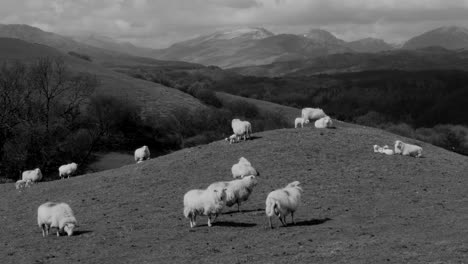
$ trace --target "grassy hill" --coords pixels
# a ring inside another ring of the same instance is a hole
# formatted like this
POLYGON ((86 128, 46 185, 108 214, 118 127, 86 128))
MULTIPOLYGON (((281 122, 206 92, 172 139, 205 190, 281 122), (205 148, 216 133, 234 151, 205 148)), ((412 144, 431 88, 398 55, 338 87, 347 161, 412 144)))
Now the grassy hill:
POLYGON ((40 183, 22 192, 15 190, 13 184, 0 184, 0 214, 2 218, 0 240, 3 263, 185 263, 190 262, 211 263, 270 263, 274 262, 319 263, 456 263, 465 261, 467 252, 466 237, 468 231, 467 216, 468 158, 422 142, 416 142, 424 148, 424 158, 419 159, 401 156, 389 156, 373 153, 372 144, 390 144, 401 137, 379 130, 355 125, 339 124, 337 129, 319 130, 308 127, 304 129, 285 129, 256 133, 254 140, 231 145, 223 141, 186 149, 139 164, 99 173, 80 176, 67 180, 40 183), (199 226, 190 230, 188 222, 182 215, 184 193, 193 188, 204 188, 212 182, 231 179, 230 168, 243 155, 262 173, 249 201, 242 205, 243 213, 234 212, 228 207, 212 228, 207 228, 205 216, 198 220, 199 226), (297 225, 278 228, 279 221, 274 218, 275 230, 269 230, 263 210, 266 196, 269 192, 295 180, 301 181, 304 191, 301 205, 296 214, 297 225), (80 225, 74 237, 42 237, 36 222, 36 209, 42 203, 49 200, 68 202, 74 210, 80 225))

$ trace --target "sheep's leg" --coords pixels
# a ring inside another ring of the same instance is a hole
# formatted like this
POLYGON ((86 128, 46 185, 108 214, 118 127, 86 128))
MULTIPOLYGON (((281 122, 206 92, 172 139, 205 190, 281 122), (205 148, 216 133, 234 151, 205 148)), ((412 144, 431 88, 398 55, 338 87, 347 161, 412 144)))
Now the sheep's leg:
POLYGON ((43 237, 47 236, 46 235, 46 228, 44 224, 41 225, 42 233, 43 237))
POLYGON ((269 215, 268 219, 270 228, 273 229, 271 218, 269 215))
POLYGON ((208 218, 208 226, 211 227, 212 225, 211 220, 211 216, 209 213, 208 218))
POLYGON ((281 222, 283 225, 283 226, 287 226, 285 220, 285 218, 280 215, 279 214, 279 218, 281 222))
POLYGON ((238 212, 241 212, 240 207, 240 202, 237 203, 238 207, 238 212))
POLYGON ((291 212, 292 223, 295 225, 296 223, 294 220, 294 212, 291 212))

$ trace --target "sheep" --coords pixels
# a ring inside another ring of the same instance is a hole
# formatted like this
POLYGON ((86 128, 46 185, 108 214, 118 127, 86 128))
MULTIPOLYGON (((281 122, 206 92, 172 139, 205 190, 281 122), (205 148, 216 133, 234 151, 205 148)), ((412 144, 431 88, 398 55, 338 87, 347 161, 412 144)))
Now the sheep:
POLYGON ((230 207, 237 203, 238 207, 238 212, 240 212, 240 206, 242 202, 247 201, 249 197, 257 183, 256 176, 252 175, 242 178, 227 182, 217 182, 212 184, 207 188, 212 190, 222 188, 226 188, 226 206, 230 207))
POLYGON ((225 138, 225 141, 229 141, 230 144, 239 142, 240 139, 238 135, 234 134, 232 135, 227 138, 225 138))
POLYGON ((322 109, 318 108, 303 108, 301 113, 301 117, 310 120, 314 120, 319 119, 326 116, 326 115, 322 109))
POLYGON ((274 214, 278 216, 283 226, 287 225, 286 221, 286 217, 290 212, 291 214, 292 221, 295 225, 294 217, 294 213, 297 209, 300 203, 302 188, 298 186, 301 182, 295 181, 286 186, 285 188, 280 189, 270 192, 266 200, 266 207, 265 212, 268 218, 270 228, 273 228, 271 218, 274 214))
POLYGON ((28 187, 30 187, 31 181, 29 180, 18 180, 15 184, 15 188, 18 189, 22 189, 28 187))
POLYGON ((380 149, 382 149, 380 146, 376 145, 374 145, 373 148, 375 153, 381 152, 380 151, 380 149))
POLYGON ((259 173, 253 168, 251 164, 248 160, 243 157, 242 156, 239 160, 239 162, 233 165, 231 169, 232 174, 233 178, 242 178, 242 177, 250 175, 259 176, 259 173))
POLYGON ((314 124, 316 128, 331 128, 333 125, 332 119, 328 116, 325 116, 315 121, 315 124, 314 124))
POLYGON ((408 156, 413 156, 418 158, 422 156, 422 148, 416 145, 405 143, 399 140, 398 140, 396 141, 395 142, 394 149, 394 153, 397 154, 408 156))
POLYGON ((57 228, 57 237, 64 231, 66 232, 68 236, 72 235, 75 227, 77 226, 77 222, 72 210, 68 204, 65 203, 47 202, 38 207, 38 226, 42 229, 42 233, 43 237, 48 236, 50 228, 57 228))
POLYGON ((59 177, 62 179, 64 179, 65 175, 68 178, 76 172, 78 164, 77 166, 77 164, 73 162, 73 163, 68 164, 60 166, 58 170, 59 170, 59 177))
POLYGON ((297 128, 299 124, 301 124, 301 128, 303 128, 304 124, 308 124, 309 123, 309 119, 300 117, 298 117, 297 119, 296 117, 294 124, 295 122, 295 128, 297 128))
POLYGON ((216 188, 214 189, 207 189, 203 190, 199 189, 189 190, 184 196, 184 214, 185 218, 190 218, 190 227, 192 228, 196 226, 196 219, 197 215, 208 215, 208 226, 211 227, 213 222, 221 211, 225 204, 226 196, 226 188, 216 188), (211 217, 215 217, 212 220, 211 217))
POLYGON ((134 157, 136 162, 139 163, 144 161, 145 160, 150 159, 150 153, 149 149, 146 145, 142 147, 135 150, 134 157))
POLYGON ((380 151, 378 152, 388 155, 394 155, 394 151, 391 149, 390 149, 388 145, 386 145, 378 150, 380 151))
POLYGON ((233 119, 231 122, 231 126, 233 130, 233 133, 239 137, 243 137, 244 141, 252 136, 252 127, 250 122, 246 121, 242 121, 239 119, 233 119))
POLYGON ((42 174, 40 169, 38 168, 37 168, 33 170, 24 171, 22 174, 22 180, 27 181, 31 181, 29 182, 34 183, 40 181, 42 178, 42 174))

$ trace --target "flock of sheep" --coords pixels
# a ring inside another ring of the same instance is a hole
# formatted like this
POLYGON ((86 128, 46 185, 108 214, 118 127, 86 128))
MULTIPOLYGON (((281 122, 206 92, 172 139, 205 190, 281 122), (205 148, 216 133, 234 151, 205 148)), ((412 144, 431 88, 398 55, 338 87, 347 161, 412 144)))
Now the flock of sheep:
MULTIPOLYGON (((205 189, 196 189, 188 191, 184 196, 184 216, 190 220, 190 228, 196 227, 196 216, 203 215, 208 216, 208 226, 211 227, 216 218, 225 206, 231 207, 236 204, 239 212, 241 203, 247 201, 257 183, 258 172, 245 157, 241 157, 238 162, 232 166, 231 170, 234 180, 215 182, 211 184, 205 189)), ((265 202, 265 212, 269 221, 270 228, 274 228, 270 219, 276 215, 284 226, 287 226, 286 216, 290 215, 294 224, 294 214, 300 204, 302 189, 297 181, 293 181, 285 187, 269 192, 265 202)), ((46 202, 38 207, 38 223, 44 237, 48 235, 50 228, 57 228, 57 236, 64 232, 71 236, 77 223, 72 210, 68 204, 64 203, 46 202)), ((303 108, 302 116, 295 119, 295 129, 300 123, 301 127, 310 122, 309 120, 315 120, 315 128, 331 128, 333 124, 332 119, 324 113, 323 109, 315 108, 303 108)), ((386 145, 382 147, 374 144, 374 152, 390 155, 398 154, 417 157, 422 157, 422 148, 397 140, 394 145, 394 151, 386 145)), ((225 140, 231 143, 239 142, 242 137, 244 141, 252 137, 252 126, 250 122, 234 118, 231 123, 233 134, 225 140)), ((16 188, 21 189, 41 180, 42 176, 41 169, 36 169, 22 172, 22 179, 16 182, 16 188)), ((136 163, 140 163, 151 158, 148 146, 144 146, 135 150, 134 157, 136 163)), ((75 163, 59 166, 59 177, 62 179, 74 174, 79 166, 75 163)))

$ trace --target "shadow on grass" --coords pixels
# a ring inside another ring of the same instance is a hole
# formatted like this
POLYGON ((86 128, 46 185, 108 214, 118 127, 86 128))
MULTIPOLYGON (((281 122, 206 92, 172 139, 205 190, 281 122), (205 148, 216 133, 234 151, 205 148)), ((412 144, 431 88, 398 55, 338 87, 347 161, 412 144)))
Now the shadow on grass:
POLYGON ((73 232, 73 236, 78 236, 89 233, 92 233, 92 231, 88 230, 78 230, 80 231, 75 231, 73 232))
POLYGON ((301 221, 296 222, 296 224, 288 224, 288 228, 290 226, 306 226, 319 225, 331 220, 333 219, 326 217, 328 218, 318 219, 313 219, 301 221))
POLYGON ((260 139, 263 137, 257 136, 252 136, 247 140, 253 140, 260 139))
POLYGON ((254 223, 244 223, 240 222, 224 221, 218 221, 220 222, 216 222, 212 225, 218 226, 233 227, 253 227, 257 225, 254 223))
POLYGON ((257 212, 264 211, 264 209, 258 209, 242 210, 241 208, 241 211, 234 210, 232 211, 222 213, 223 215, 226 214, 231 214, 242 213, 257 212))

